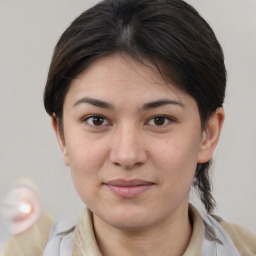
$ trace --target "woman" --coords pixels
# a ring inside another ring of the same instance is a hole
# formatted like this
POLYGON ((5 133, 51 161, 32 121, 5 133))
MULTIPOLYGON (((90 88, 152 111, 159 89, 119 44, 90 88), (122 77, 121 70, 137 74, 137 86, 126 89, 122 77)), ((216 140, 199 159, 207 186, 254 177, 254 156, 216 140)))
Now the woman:
POLYGON ((180 0, 133 0, 105 0, 80 15, 63 34, 56 46, 49 71, 44 97, 45 109, 52 119, 52 124, 62 151, 65 164, 70 167, 74 184, 79 195, 87 207, 84 215, 79 223, 69 230, 63 230, 59 227, 53 228, 43 255, 112 255, 247 255, 256 255, 255 236, 242 228, 227 223, 212 215, 215 203, 211 193, 211 184, 209 170, 211 158, 218 141, 224 119, 223 101, 225 96, 226 74, 222 50, 212 30, 202 17, 191 6, 180 0), (197 189, 207 212, 207 217, 202 218, 194 207, 189 204, 189 193, 192 185, 197 189))

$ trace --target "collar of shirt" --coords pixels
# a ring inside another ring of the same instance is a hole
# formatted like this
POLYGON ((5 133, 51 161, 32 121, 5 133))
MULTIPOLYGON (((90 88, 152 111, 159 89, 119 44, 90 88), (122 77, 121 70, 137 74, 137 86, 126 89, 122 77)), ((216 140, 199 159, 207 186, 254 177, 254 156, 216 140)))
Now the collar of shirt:
MULTIPOLYGON (((240 256, 232 241, 226 232, 215 218, 208 216, 202 218, 198 211, 190 204, 189 211, 193 228, 192 235, 188 246, 183 256, 199 256, 197 255, 206 256, 240 256), (215 236, 210 235, 209 228, 214 232, 215 236), (221 243, 217 242, 219 239, 221 243)), ((53 240, 49 241, 49 242, 43 256, 53 256, 57 255, 62 256, 75 256, 79 255, 88 256, 102 256, 95 237, 92 219, 92 212, 87 208, 83 216, 76 226, 76 227, 64 232, 54 235, 53 240)))
MULTIPOLYGON (((82 255, 87 256, 102 256, 97 244, 94 234, 92 220, 92 212, 87 208, 84 215, 78 224, 76 228, 75 235, 75 241, 73 249, 73 256, 77 255, 81 255, 81 251, 80 248, 82 248, 82 255)), ((204 225, 201 217, 197 210, 190 204, 190 213, 193 224, 193 230, 190 242, 183 256, 188 256, 197 255, 197 256, 201 254, 201 251, 204 234, 204 225)))

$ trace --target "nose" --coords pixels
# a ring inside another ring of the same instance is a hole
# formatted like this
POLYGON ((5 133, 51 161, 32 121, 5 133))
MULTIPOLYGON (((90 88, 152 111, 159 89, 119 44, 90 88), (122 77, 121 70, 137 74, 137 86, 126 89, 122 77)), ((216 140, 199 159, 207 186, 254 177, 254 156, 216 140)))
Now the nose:
POLYGON ((146 162, 147 156, 146 150, 143 144, 143 139, 141 133, 134 127, 128 126, 120 127, 115 133, 113 137, 110 155, 110 161, 115 165, 121 167, 125 169, 132 169, 142 165, 146 162))

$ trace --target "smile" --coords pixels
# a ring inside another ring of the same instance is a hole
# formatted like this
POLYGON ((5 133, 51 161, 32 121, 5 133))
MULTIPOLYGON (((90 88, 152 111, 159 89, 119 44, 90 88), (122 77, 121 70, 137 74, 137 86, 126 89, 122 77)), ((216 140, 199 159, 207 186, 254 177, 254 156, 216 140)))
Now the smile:
POLYGON ((116 195, 122 198, 130 198, 137 197, 145 192, 155 185, 154 184, 154 183, 142 180, 135 179, 135 180, 127 180, 117 179, 119 180, 114 180, 103 184, 105 185, 116 195))

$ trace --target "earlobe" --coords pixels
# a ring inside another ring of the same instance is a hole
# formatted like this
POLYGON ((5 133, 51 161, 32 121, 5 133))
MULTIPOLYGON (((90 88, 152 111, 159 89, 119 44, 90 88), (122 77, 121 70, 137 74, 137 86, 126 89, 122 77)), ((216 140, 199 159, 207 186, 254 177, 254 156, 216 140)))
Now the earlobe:
POLYGON ((198 159, 198 163, 204 163, 209 161, 212 157, 214 150, 217 145, 220 135, 225 116, 224 111, 222 107, 219 107, 215 112, 209 119, 207 122, 207 124, 202 136, 202 140, 199 154, 198 159))
POLYGON ((54 112, 53 115, 51 117, 52 125, 54 132, 55 132, 58 143, 62 152, 64 162, 68 167, 69 165, 69 161, 68 154, 64 137, 62 133, 60 131, 58 123, 58 120, 54 112))

